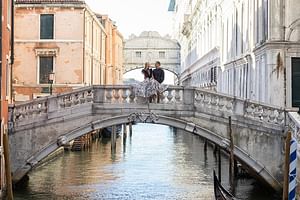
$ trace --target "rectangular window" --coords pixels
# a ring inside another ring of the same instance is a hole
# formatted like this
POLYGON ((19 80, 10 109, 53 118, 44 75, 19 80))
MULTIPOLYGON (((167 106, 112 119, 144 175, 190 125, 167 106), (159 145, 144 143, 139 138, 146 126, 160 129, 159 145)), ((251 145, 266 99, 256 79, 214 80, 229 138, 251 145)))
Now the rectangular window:
POLYGON ((217 83, 217 67, 214 67, 213 70, 213 82, 216 83, 217 83))
POLYGON ((164 51, 160 51, 159 53, 159 57, 160 59, 164 59, 165 57, 165 52, 164 51))
POLYGON ((53 70, 53 57, 41 57, 43 56, 39 57, 39 83, 42 84, 48 84, 49 82, 49 75, 53 70))
POLYGON ((136 57, 141 58, 141 52, 139 51, 137 52, 136 53, 136 57))
POLYGON ((300 88, 300 58, 296 57, 293 57, 291 63, 292 61, 292 106, 295 107, 300 107, 300 92, 299 94, 300 88))
POLYGON ((52 14, 41 14, 40 17, 40 39, 53 39, 54 31, 54 15, 52 14))
POLYGON ((211 68, 209 72, 210 78, 210 82, 213 83, 214 81, 214 70, 213 69, 215 68, 211 68))

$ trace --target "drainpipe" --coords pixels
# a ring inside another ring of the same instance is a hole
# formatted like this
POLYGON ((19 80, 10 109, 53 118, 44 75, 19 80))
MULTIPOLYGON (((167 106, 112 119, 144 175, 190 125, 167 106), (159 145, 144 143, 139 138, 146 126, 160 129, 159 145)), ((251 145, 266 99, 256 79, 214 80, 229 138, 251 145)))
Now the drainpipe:
POLYGON ((282 0, 282 24, 281 24, 283 31, 282 29, 283 38, 282 38, 284 42, 286 40, 285 35, 286 29, 286 25, 285 27, 286 23, 285 21, 286 17, 285 15, 286 13, 285 8, 286 10, 286 5, 285 0, 282 0))
POLYGON ((11 66, 10 77, 10 99, 12 103, 13 91, 13 72, 14 56, 14 2, 16 1, 12 0, 11 3, 12 7, 11 5, 11 60, 10 58, 11 62, 11 64, 10 68, 11 66))
POLYGON ((92 54, 91 59, 91 85, 93 85, 93 66, 94 62, 93 61, 94 57, 93 53, 94 53, 93 49, 94 47, 94 43, 93 45, 94 39, 93 40, 94 35, 94 31, 93 33, 94 29, 94 17, 92 20, 92 37, 91 52, 91 56, 92 54))
POLYGON ((83 61, 82 66, 83 64, 82 68, 83 66, 82 70, 83 68, 82 75, 82 82, 84 86, 85 83, 85 40, 86 36, 85 35, 85 27, 86 29, 85 24, 86 8, 84 8, 83 19, 83 61))
MULTIPOLYGON (((2 111, 2 19, 1 21, 2 17, 2 7, 3 1, 0 1, 0 100, 1 98, 0 105, 0 116, 1 116, 3 115, 1 115, 2 111)), ((1 118, 0 121, 1 123, 2 119, 1 117, 0 117, 1 118)))
MULTIPOLYGON (((283 58, 282 58, 284 66, 284 105, 286 109, 287 106, 287 79, 286 75, 287 77, 286 70, 286 54, 287 48, 284 48, 283 51, 283 58)), ((285 38, 286 30, 286 21, 285 23, 286 15, 285 17, 286 13, 286 5, 285 0, 282 0, 282 20, 283 36, 283 41, 286 41, 286 36, 285 38)))
POLYGON ((287 105, 287 79, 286 66, 285 68, 286 64, 286 54, 287 48, 284 48, 282 53, 283 55, 282 54, 283 59, 282 57, 284 68, 284 75, 283 73, 284 79, 284 106, 286 109, 287 105))
POLYGON ((107 40, 108 36, 108 32, 107 35, 105 37, 105 63, 104 78, 104 85, 107 84, 107 75, 108 61, 108 55, 107 57, 108 53, 107 49, 108 47, 108 40, 107 42, 108 38, 107 40))
POLYGON ((103 33, 101 29, 100 34, 100 42, 99 40, 100 44, 100 72, 99 77, 100 75, 99 81, 100 79, 100 85, 102 85, 102 41, 103 43, 102 39, 102 35, 103 33))

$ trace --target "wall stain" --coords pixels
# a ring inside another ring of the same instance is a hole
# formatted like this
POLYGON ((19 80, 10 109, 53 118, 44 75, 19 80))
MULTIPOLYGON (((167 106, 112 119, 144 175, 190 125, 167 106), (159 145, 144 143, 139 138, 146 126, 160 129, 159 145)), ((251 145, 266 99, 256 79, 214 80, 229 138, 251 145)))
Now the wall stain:
POLYGON ((276 63, 276 68, 271 72, 274 73, 276 72, 277 76, 277 79, 279 79, 279 75, 282 73, 283 74, 285 69, 282 58, 280 52, 277 54, 276 63))

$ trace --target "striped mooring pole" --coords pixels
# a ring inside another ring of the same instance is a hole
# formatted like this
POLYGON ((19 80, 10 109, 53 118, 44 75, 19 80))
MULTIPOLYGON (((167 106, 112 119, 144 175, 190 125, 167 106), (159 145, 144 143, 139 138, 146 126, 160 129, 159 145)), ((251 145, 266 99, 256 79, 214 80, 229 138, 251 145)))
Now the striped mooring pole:
POLYGON ((290 153, 289 172, 289 176, 288 181, 289 179, 288 192, 288 200, 296 200, 296 196, 297 176, 296 172, 297 164, 297 141, 296 139, 292 137, 290 143, 290 153))

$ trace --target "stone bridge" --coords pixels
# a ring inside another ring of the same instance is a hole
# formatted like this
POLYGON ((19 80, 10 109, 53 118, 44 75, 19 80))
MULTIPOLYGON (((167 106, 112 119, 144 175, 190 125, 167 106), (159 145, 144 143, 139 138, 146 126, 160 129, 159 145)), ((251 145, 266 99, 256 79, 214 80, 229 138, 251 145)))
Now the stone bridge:
POLYGON ((132 86, 94 86, 84 88, 68 93, 51 96, 23 103, 12 107, 10 112, 11 118, 11 127, 9 137, 10 143, 13 178, 17 182, 44 158, 59 147, 76 138, 95 130, 110 126, 132 122, 142 122, 162 124, 185 130, 191 133, 196 134, 229 152, 228 117, 232 116, 232 126, 234 142, 234 156, 250 173, 266 183, 276 190, 281 190, 283 177, 284 143, 287 123, 298 130, 291 116, 282 108, 262 104, 204 90, 190 87, 171 86, 163 93, 160 104, 144 102, 135 97, 132 86))

